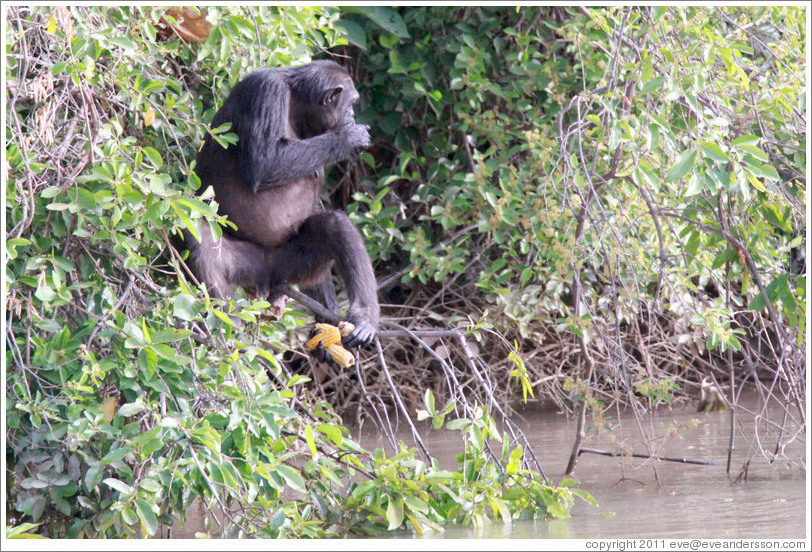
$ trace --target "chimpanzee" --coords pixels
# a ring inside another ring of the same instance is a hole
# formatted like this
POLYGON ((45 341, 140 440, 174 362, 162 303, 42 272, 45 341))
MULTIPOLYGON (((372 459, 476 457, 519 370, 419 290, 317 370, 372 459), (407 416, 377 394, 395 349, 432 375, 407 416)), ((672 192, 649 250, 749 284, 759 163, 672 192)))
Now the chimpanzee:
POLYGON ((296 282, 303 291, 336 313, 337 302, 330 269, 335 266, 347 289, 350 304, 346 317, 356 328, 344 341, 348 347, 370 344, 377 330, 379 315, 376 280, 361 235, 343 212, 323 210, 319 197, 326 165, 351 158, 370 145, 369 127, 356 124, 353 105, 360 98, 347 71, 333 61, 323 60, 292 68, 260 69, 247 74, 235 87, 212 121, 213 129, 229 121, 240 140, 225 149, 208 135, 197 157, 196 172, 202 182, 201 191, 212 185, 220 213, 236 224, 236 230, 226 227, 221 239, 215 243, 207 224, 199 225, 200 242, 187 231, 184 236, 192 272, 218 298, 231 298, 236 285, 255 297, 267 296, 276 285, 296 282))

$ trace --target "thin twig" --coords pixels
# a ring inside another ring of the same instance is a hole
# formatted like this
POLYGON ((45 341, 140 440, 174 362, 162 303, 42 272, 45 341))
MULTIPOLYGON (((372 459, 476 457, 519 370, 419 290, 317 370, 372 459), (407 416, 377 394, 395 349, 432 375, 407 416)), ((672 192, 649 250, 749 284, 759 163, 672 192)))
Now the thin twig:
POLYGON ((720 465, 718 462, 699 460, 687 458, 671 457, 640 453, 625 453, 581 447, 578 454, 587 453, 612 457, 629 457, 651 459, 688 464, 707 465, 717 466, 720 465))
POLYGON ((400 394, 394 384, 386 364, 379 338, 374 338, 375 346, 381 368, 392 393, 392 396, 410 428, 415 441, 419 446, 428 463, 431 464, 432 457, 424 443, 412 421, 408 411, 401 398, 400 394))

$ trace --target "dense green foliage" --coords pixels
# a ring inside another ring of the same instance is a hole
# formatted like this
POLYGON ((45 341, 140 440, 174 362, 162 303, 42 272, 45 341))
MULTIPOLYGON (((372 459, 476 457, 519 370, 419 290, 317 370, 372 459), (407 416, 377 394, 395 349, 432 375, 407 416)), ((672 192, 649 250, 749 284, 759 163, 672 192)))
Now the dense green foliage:
MULTIPOLYGON (((311 315, 291 309, 275 322, 261 319, 269 303, 241 298, 231 305, 210 299, 197 289, 169 245, 178 228, 218 219, 210 195, 197 196, 192 161, 216 109, 239 78, 254 67, 299 64, 329 48, 345 55, 360 92, 359 121, 372 125, 374 147, 343 171, 351 177, 332 187, 331 203, 346 208, 364 234, 388 303, 404 304, 403 317, 469 326, 500 394, 534 393, 591 409, 597 422, 610 401, 670 402, 681 387, 706 375, 740 382, 760 371, 789 405, 804 404, 805 270, 790 265, 805 245, 805 18, 800 8, 457 8, 210 8, 211 34, 201 43, 182 41, 161 22, 163 8, 13 8, 7 16, 6 384, 8 512, 14 533, 95 537, 155 535, 198 498, 210 514, 211 534, 271 537, 322 537, 503 519, 566 516, 574 497, 590 498, 566 480, 554 487, 484 406, 455 417, 451 391, 416 347, 392 356, 412 370, 397 381, 424 399, 418 418, 460 433, 460 469, 449 472, 402 445, 394 455, 363 450, 305 376, 289 374, 276 358, 300 342, 311 315), (436 409, 435 393, 449 406, 436 409)), ((357 379, 370 387, 377 374, 372 367, 357 379)))
POLYGON ((361 43, 381 42, 358 65, 369 117, 378 134, 376 201, 360 197, 359 218, 382 259, 407 254, 412 278, 441 281, 462 273, 456 284, 484 294, 487 301, 528 333, 550 323, 550 313, 571 313, 573 267, 581 271, 587 311, 611 326, 615 315, 627 322, 646 302, 660 302, 654 310, 689 316, 700 313, 710 349, 719 344, 739 347, 727 327, 731 317, 723 296, 704 304, 679 297, 709 283, 719 292, 733 281, 733 309, 748 305, 759 312, 771 304, 797 343, 804 337, 805 275, 789 271, 790 249, 803 247, 805 224, 805 32, 803 11, 792 8, 649 10, 538 10, 437 8, 429 10, 404 10, 405 26, 413 33, 408 41, 381 30, 361 43), (380 188, 385 185, 397 194, 391 203, 380 188), (764 298, 752 279, 759 278, 767 291, 764 298))
MULTIPOLYGON (((780 400, 802 410, 805 396, 806 230, 806 12, 796 8, 511 9, 451 7, 401 11, 409 39, 396 27, 370 29, 354 42, 367 48, 357 66, 368 117, 378 134, 367 183, 378 192, 373 201, 358 193, 350 207, 377 256, 409 267, 403 280, 418 279, 410 302, 463 320, 487 308, 488 322, 517 343, 530 377, 564 406, 572 399, 589 401, 596 390, 608 398, 591 408, 597 417, 611 401, 658 403, 681 397, 706 375, 735 386, 744 380, 759 385, 755 373, 780 400)), ((493 338, 480 349, 496 352, 487 359, 495 367, 508 355, 493 338)), ((354 34, 361 25, 359 15, 348 14, 354 34)))

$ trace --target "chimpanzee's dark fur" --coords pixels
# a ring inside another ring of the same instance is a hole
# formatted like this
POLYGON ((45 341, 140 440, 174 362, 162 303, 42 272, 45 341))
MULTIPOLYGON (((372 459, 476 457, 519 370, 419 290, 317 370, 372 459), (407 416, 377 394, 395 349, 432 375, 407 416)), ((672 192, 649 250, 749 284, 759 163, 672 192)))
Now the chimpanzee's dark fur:
POLYGON ((322 210, 318 197, 326 165, 350 158, 370 145, 368 127, 355 124, 353 105, 360 98, 347 72, 333 61, 317 61, 300 67, 281 69, 261 69, 248 74, 237 85, 213 119, 212 128, 230 121, 240 141, 226 149, 208 136, 197 158, 196 171, 202 182, 201 191, 212 185, 221 214, 236 224, 237 230, 226 228, 221 240, 215 244, 207 224, 200 225, 200 243, 187 232, 185 236, 190 268, 215 297, 228 298, 236 285, 257 296, 266 296, 275 285, 298 282, 301 289, 336 313, 337 303, 330 270, 334 265, 346 286, 350 303, 346 318, 357 327, 344 343, 351 347, 371 342, 377 329, 379 317, 375 276, 361 237, 343 212, 322 210))

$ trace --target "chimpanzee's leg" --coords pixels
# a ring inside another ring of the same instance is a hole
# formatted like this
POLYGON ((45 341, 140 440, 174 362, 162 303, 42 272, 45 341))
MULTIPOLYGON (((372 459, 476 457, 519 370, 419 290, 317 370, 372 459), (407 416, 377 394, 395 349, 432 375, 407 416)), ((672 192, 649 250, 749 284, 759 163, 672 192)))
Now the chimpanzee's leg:
POLYGON ((188 265, 200 282, 205 283, 210 294, 221 299, 234 298, 233 287, 238 286, 257 296, 267 295, 270 289, 265 278, 264 263, 265 250, 252 242, 224 234, 218 242, 214 241, 208 224, 203 223, 198 226, 199 241, 192 236, 190 232, 184 230, 185 243, 189 251, 188 265))
POLYGON ((296 235, 281 245, 264 250, 264 260, 268 277, 266 281, 271 287, 284 283, 298 283, 306 289, 317 287, 330 263, 335 266, 345 285, 350 303, 346 318, 355 325, 355 330, 344 340, 347 346, 352 347, 371 342, 377 329, 379 318, 379 308, 377 298, 377 285, 371 263, 360 234, 345 214, 335 211, 314 214, 305 220, 296 235))

